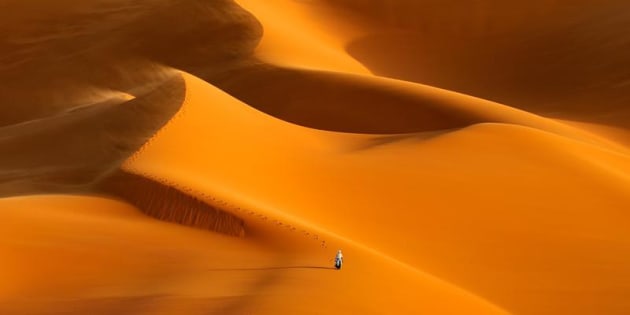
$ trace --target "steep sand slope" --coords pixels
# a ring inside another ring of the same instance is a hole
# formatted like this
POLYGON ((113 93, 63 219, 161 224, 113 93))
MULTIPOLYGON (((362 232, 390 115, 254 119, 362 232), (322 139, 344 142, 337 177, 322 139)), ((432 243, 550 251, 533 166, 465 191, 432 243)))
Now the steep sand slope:
POLYGON ((360 135, 332 133, 297 127, 259 113, 199 80, 187 75, 187 100, 181 111, 167 127, 123 167, 129 171, 222 198, 243 212, 249 209, 294 226, 334 232, 410 265, 455 283, 517 314, 626 314, 630 306, 624 298, 630 279, 626 266, 630 261, 625 249, 629 246, 627 207, 630 203, 629 183, 630 165, 628 155, 607 148, 534 128, 507 124, 477 124, 454 132, 387 135, 360 135), (206 117, 216 117, 210 125, 206 117))
POLYGON ((339 50, 340 46, 375 74, 407 80, 456 91, 556 117, 592 121, 626 127, 630 124, 630 114, 625 105, 630 99, 627 87, 630 79, 627 36, 624 30, 628 28, 627 3, 617 0, 608 0, 603 2, 542 0, 511 2, 495 0, 455 1, 422 0, 367 1, 357 0, 330 1, 324 0, 302 2, 279 0, 270 1, 240 0, 240 4, 262 21, 266 31, 256 55, 277 65, 359 73, 339 50))

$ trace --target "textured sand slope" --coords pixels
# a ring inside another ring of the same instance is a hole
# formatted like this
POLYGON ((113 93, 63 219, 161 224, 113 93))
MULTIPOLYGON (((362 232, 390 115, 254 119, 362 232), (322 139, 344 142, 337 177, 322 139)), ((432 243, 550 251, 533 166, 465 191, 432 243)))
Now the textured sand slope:
POLYGON ((170 73, 164 71, 164 65, 189 70, 208 68, 217 71, 236 61, 249 56, 257 44, 261 33, 261 26, 252 16, 229 0, 157 0, 96 0, 92 1, 64 0, 53 3, 41 0, 5 1, 1 4, 0 41, 0 103, 0 125, 6 125, 36 118, 45 117, 75 106, 100 101, 120 92, 135 95, 136 89, 161 80, 170 73))
POLYGON ((171 74, 171 78, 155 86, 137 87, 146 91, 129 101, 119 98, 104 103, 90 104, 49 117, 0 128, 0 196, 20 194, 50 192, 68 192, 85 191, 89 185, 117 168, 127 158, 141 146, 176 113, 184 99, 185 94, 183 82, 179 76, 171 74))
POLYGON ((237 237, 243 237, 245 233, 244 222, 240 217, 222 210, 220 206, 208 204, 174 187, 158 183, 147 178, 119 171, 100 182, 97 189, 101 192, 124 199, 148 215, 160 220, 211 231, 237 237))
POLYGON ((331 133, 293 126, 253 110, 197 79, 187 75, 187 103, 171 123, 124 167, 131 172, 177 183, 228 200, 236 207, 252 208, 280 221, 331 231, 467 288, 515 313, 624 314, 630 306, 618 297, 627 293, 624 288, 630 281, 625 269, 630 257, 623 253, 630 240, 627 233, 628 177, 630 170, 627 155, 606 148, 524 126, 501 124, 479 124, 453 132, 437 134, 361 135, 331 133), (206 117, 216 117, 210 125, 206 117))

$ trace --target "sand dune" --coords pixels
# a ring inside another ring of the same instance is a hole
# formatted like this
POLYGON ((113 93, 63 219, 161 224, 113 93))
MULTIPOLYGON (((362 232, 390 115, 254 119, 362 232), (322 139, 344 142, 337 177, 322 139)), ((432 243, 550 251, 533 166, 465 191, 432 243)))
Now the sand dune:
POLYGON ((362 133, 400 133, 438 131, 461 128, 480 123, 499 122, 528 126, 572 138, 608 146, 621 150, 626 148, 589 132, 571 127, 567 125, 507 106, 449 91, 403 81, 320 71, 280 68, 270 66, 252 65, 226 75, 210 76, 208 79, 225 91, 262 111, 287 121, 313 128, 335 131, 362 133), (260 86, 260 81, 269 82, 260 86), (287 90, 291 91, 290 95, 285 94, 287 90))
POLYGON ((256 57, 268 63, 290 67, 318 69, 364 74, 369 74, 368 70, 356 60, 344 51, 344 47, 350 38, 358 37, 364 34, 360 27, 356 27, 346 22, 348 15, 329 10, 318 2, 275 0, 264 1, 254 0, 238 0, 237 3, 253 14, 264 26, 264 34, 259 45, 256 49, 256 57), (325 10, 326 23, 322 23, 319 16, 313 16, 313 10, 325 10))
POLYGON ((431 272, 500 303, 507 311, 544 313, 565 309, 577 314, 598 311, 612 314, 629 306, 614 302, 617 295, 597 294, 601 288, 613 288, 629 259, 618 252, 627 242, 625 209, 628 203, 628 157, 624 154, 531 128, 505 124, 480 124, 460 130, 428 136, 421 134, 384 135, 353 135, 312 130, 291 125, 250 109, 197 79, 187 77, 189 96, 181 114, 125 167, 129 171, 209 193, 239 205, 249 204, 257 211, 292 225, 305 222, 319 229, 338 231, 340 235, 388 254, 419 269, 431 272), (574 281, 584 280, 584 274, 598 274, 581 294, 581 302, 556 292, 574 281), (595 257, 610 266, 607 272, 598 271, 599 263, 589 260, 578 262, 580 256, 595 257), (204 141, 182 140, 184 134, 196 134, 204 141), (597 308, 598 303, 612 297, 611 305, 597 308), (203 117, 222 117, 209 126, 203 117), (539 240, 549 238, 557 241, 544 244, 539 240), (606 206, 594 213, 589 209, 600 208, 603 201, 606 206), (221 154, 211 154, 217 148, 222 148, 221 154), (266 137, 259 137, 260 130, 265 130, 266 137), (461 266, 462 259, 470 263, 461 266))
POLYGON ((628 126, 630 117, 625 105, 628 101, 627 87, 630 77, 626 69, 630 61, 627 56, 628 44, 624 31, 630 22, 624 12, 626 3, 616 0, 594 3, 590 1, 555 1, 541 0, 509 3, 494 0, 462 1, 358 1, 354 0, 298 2, 282 0, 268 1, 263 4, 255 0, 240 0, 240 4, 264 21, 272 21, 271 32, 264 37, 256 54, 273 63, 295 67, 307 67, 364 74, 363 69, 338 66, 345 57, 337 57, 340 46, 375 74, 417 82, 463 93, 555 117, 628 126), (277 31, 279 20, 291 26, 277 31), (316 53, 320 58, 303 56, 316 53), (296 35, 310 33, 309 37, 296 35), (334 56, 326 51, 338 52, 334 56))
POLYGON ((182 104, 185 94, 183 81, 176 75, 156 86, 143 87, 149 90, 128 101, 122 98, 113 99, 107 102, 93 104, 71 109, 53 116, 0 128, 0 195, 8 195, 49 192, 62 192, 85 191, 87 186, 114 170, 166 123, 182 104))
POLYGON ((628 99, 627 87, 630 77, 627 66, 630 60, 626 53, 629 44, 624 31, 630 24, 625 12, 626 2, 613 0, 595 3, 590 1, 553 1, 541 0, 516 3, 490 0, 470 1, 374 1, 370 6, 358 1, 328 1, 331 5, 351 8, 369 20, 365 24, 368 34, 347 44, 347 51, 375 73, 445 88, 553 116, 608 123, 611 115, 623 115, 623 119, 614 122, 626 127, 630 122, 626 106, 628 99))
MULTIPOLYGON (((316 139, 319 132, 306 129, 292 130, 293 140, 287 139, 285 132, 295 127, 250 109, 217 89, 194 77, 186 76, 188 96, 182 110, 160 134, 122 166, 126 170, 183 189, 209 203, 217 203, 237 215, 246 215, 246 235, 252 234, 261 239, 267 239, 285 250, 285 255, 292 256, 314 247, 315 252, 308 254, 320 261, 326 261, 326 248, 335 245, 342 245, 359 257, 366 255, 366 267, 376 263, 370 258, 373 250, 367 251, 352 242, 335 240, 341 237, 326 231, 326 227, 315 225, 308 220, 295 216, 296 212, 284 212, 275 204, 259 198, 243 187, 236 189, 228 183, 247 184, 239 180, 244 176, 256 181, 254 189, 280 197, 294 195, 296 191, 288 191, 284 184, 277 185, 273 182, 288 183, 284 176, 288 176, 294 180, 297 174, 291 159, 298 159, 309 165, 306 155, 314 152, 297 150, 285 151, 282 145, 309 138, 316 139), (278 173, 275 166, 267 176, 256 172, 276 163, 284 164, 283 170, 278 173), (181 142, 181 135, 193 132, 206 141, 199 143, 193 138, 188 142, 181 142), (288 240, 287 236, 270 231, 270 225, 286 229, 295 240, 288 240), (209 160, 209 154, 217 147, 222 147, 231 143, 240 143, 232 146, 209 160), (269 138, 260 138, 251 134, 260 128, 267 129, 269 138), (185 154, 188 158, 182 159, 177 148, 196 151, 198 154, 185 154), (207 126, 204 117, 222 117, 212 126, 207 126), (299 233, 311 239, 311 245, 299 241, 299 233), (226 160, 232 160, 232 164, 240 167, 226 167, 226 160), (207 173, 212 173, 216 182, 208 180, 207 173), (277 156, 273 153, 287 152, 290 156, 277 156), (284 142, 273 134, 285 134, 284 142), (254 160, 251 149, 260 152, 254 160), (222 134, 215 134, 212 130, 222 130, 222 134), (205 129, 209 138, 199 132, 205 129), (271 156, 259 155, 267 151, 271 156), (217 106, 208 104, 213 99, 217 106), (243 159, 248 162, 240 163, 237 159, 243 159), (182 163, 191 167, 178 167, 182 163), (170 157, 176 161, 164 160, 170 157)), ((399 298, 410 299, 397 302, 390 300, 395 297, 380 292, 386 284, 380 284, 383 279, 379 277, 369 289, 380 297, 367 308, 376 313, 380 313, 394 303, 404 303, 410 312, 423 312, 436 309, 446 314, 468 310, 487 313, 499 312, 497 308, 452 287, 408 267, 401 275, 407 274, 419 282, 408 287, 399 282, 401 292, 410 292, 399 298), (422 296, 437 296, 439 303, 413 304, 412 299, 422 296), (444 299, 458 301, 454 307, 442 304, 444 299)), ((335 305, 351 312, 354 303, 351 299, 344 301, 343 295, 323 289, 329 284, 323 282, 321 291, 308 291, 301 299, 314 300, 339 298, 335 305)), ((358 272, 356 281, 346 283, 349 294, 358 294, 359 286, 364 286, 368 280, 357 281, 361 277, 358 272)), ((278 301, 274 301, 275 308, 281 309, 299 306, 278 306, 278 301)), ((301 313, 309 310, 302 305, 297 310, 301 313)), ((312 176, 304 172, 305 177, 312 176)), ((363 270, 371 273, 376 271, 363 270)))
POLYGON ((197 1, 98 0, 90 1, 65 0, 53 3, 40 0, 3 2, 3 20, 0 24, 0 50, 4 51, 0 59, 0 102, 11 105, 0 108, 0 126, 36 118, 48 116, 68 108, 100 100, 118 92, 134 95, 135 89, 161 80, 170 73, 163 65, 186 69, 207 67, 217 71, 244 56, 249 56, 259 40, 261 27, 252 16, 229 0, 197 1), (177 53, 171 53, 175 47, 180 47, 177 53))
POLYGON ((123 172, 118 172, 102 181, 98 186, 99 191, 121 197, 137 207, 145 213, 160 220, 179 224, 234 236, 245 236, 243 219, 222 210, 217 206, 212 206, 171 186, 165 185, 152 181, 147 178, 123 172))
POLYGON ((57 1, 28 0, 0 2, 0 180, 0 314, 362 314, 528 314, 625 315, 630 313, 630 247, 630 176, 627 38, 627 4, 622 1, 455 1, 261 0, 57 1), (333 269, 331 259, 338 248, 344 249, 346 264, 341 272, 333 269))
POLYGON ((36 196, 1 199, 3 240, 0 246, 3 258, 1 264, 2 281, 0 285, 0 311, 4 314, 64 314, 70 312, 85 314, 173 314, 178 313, 197 314, 220 313, 231 309, 236 313, 247 305, 246 301, 261 283, 274 278, 274 272, 212 272, 211 269, 230 267, 246 261, 255 261, 257 266, 276 265, 280 258, 256 243, 165 223, 148 218, 132 207, 121 202, 103 198, 70 196, 36 196))

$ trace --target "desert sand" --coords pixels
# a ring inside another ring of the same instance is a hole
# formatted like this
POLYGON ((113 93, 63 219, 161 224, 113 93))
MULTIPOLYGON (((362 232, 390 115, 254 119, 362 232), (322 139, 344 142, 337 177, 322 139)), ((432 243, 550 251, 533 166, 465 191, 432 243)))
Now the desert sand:
POLYGON ((405 314, 624 315, 630 313, 630 155, 629 68, 626 5, 623 1, 525 1, 507 4, 499 0, 455 1, 420 1, 160 0, 28 1, 2 1, 0 83, 0 314, 405 314), (332 257, 343 248, 345 263, 341 271, 333 268, 332 257))

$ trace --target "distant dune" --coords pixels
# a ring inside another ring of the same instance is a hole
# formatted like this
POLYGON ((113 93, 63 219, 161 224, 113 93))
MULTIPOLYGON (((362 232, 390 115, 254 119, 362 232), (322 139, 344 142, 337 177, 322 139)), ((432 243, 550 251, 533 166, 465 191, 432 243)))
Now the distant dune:
POLYGON ((570 117, 627 126, 630 122, 630 115, 625 105, 630 100, 627 92, 630 81, 630 72, 627 67, 630 57, 625 53, 630 47, 625 31, 630 25, 626 13, 628 4, 623 1, 609 0, 601 2, 583 1, 557 1, 541 0, 514 2, 491 0, 461 1, 411 1, 407 0, 389 1, 373 1, 368 6, 361 0, 328 1, 333 6, 347 9, 347 14, 357 14, 364 19, 365 35, 350 42, 347 46, 348 52, 377 74, 438 86, 557 117, 570 117))
POLYGON ((57 1, 28 0, 0 3, 0 183, 0 314, 412 314, 627 315, 630 311, 630 150, 629 71, 628 4, 622 1, 454 1, 262 0, 57 1), (344 250, 345 264, 338 272, 331 262, 337 249, 344 250))
POLYGON ((26 1, 6 1, 2 4, 3 20, 0 24, 0 49, 4 52, 0 58, 0 102, 13 105, 0 108, 0 125, 55 114, 68 108, 108 97, 111 91, 120 91, 133 95, 137 88, 162 79, 165 66, 187 69, 208 67, 216 70, 229 64, 232 60, 248 56, 257 44, 262 28, 252 16, 229 0, 197 1, 100 0, 84 1, 71 0, 55 1, 30 0, 26 1))

